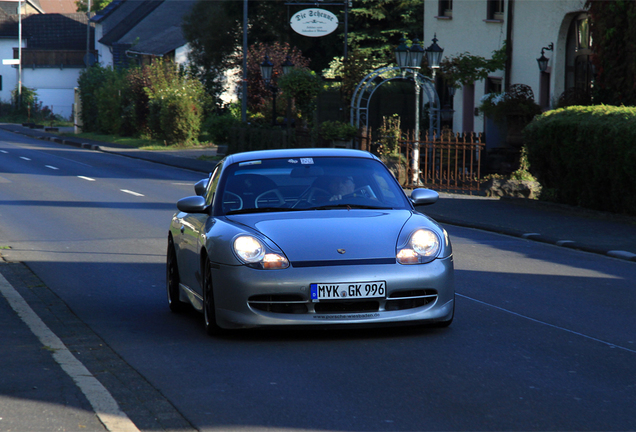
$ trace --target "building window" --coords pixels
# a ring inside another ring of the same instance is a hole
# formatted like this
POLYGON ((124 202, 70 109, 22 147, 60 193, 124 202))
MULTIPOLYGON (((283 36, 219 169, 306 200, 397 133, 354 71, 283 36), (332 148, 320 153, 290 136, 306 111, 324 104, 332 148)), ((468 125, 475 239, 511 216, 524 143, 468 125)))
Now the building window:
POLYGON ((589 22, 587 14, 581 14, 572 20, 568 33, 566 44, 564 93, 560 95, 561 104, 570 105, 584 105, 590 102, 593 77, 593 70, 591 60, 593 42, 590 33, 589 22))
POLYGON ((500 78, 492 77, 488 77, 485 81, 485 94, 494 93, 501 93, 503 89, 502 84, 502 79, 500 78))
POLYGON ((488 0, 488 4, 487 19, 490 20, 503 21, 504 17, 504 0, 488 0))
POLYGON ((438 7, 438 17, 443 18, 452 18, 452 0, 439 0, 438 7))
POLYGON ((577 20, 577 50, 590 49, 592 44, 589 26, 589 22, 588 18, 584 18, 586 19, 581 19, 577 20))

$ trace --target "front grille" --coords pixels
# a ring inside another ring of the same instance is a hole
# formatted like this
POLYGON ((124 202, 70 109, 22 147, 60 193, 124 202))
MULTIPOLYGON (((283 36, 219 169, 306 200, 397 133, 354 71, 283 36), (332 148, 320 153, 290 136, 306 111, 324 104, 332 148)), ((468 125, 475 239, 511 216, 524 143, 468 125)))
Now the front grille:
POLYGON ((248 299, 249 306, 254 309, 265 312, 285 314, 332 313, 348 313, 388 311, 397 311, 421 307, 435 302, 438 296, 436 290, 417 289, 392 292, 387 300, 381 300, 333 301, 309 302, 303 295, 289 294, 278 294, 256 295, 248 299))
POLYGON ((307 301, 302 296, 298 295, 281 294, 279 295, 259 295, 253 296, 248 299, 248 303, 252 308, 266 312, 286 314, 305 314, 308 312, 307 301))
POLYGON ((409 290, 393 292, 386 301, 385 310, 392 311, 410 309, 420 307, 436 301, 437 297, 437 292, 434 290, 426 290, 422 289, 420 290, 409 290))

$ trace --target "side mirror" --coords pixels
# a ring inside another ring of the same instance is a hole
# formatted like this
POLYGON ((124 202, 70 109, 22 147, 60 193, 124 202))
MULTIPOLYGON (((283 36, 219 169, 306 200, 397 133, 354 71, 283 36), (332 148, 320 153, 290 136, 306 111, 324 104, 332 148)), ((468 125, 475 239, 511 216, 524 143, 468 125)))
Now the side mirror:
POLYGON ((204 195, 208 185, 209 180, 208 178, 198 181, 194 186, 195 194, 198 196, 202 196, 204 195))
POLYGON ((439 195, 437 192, 430 189, 420 188, 413 190, 411 194, 411 200, 414 205, 428 205, 433 204, 438 201, 439 195))
POLYGON ((193 196, 180 199, 177 203, 177 207, 179 211, 186 213, 205 213, 208 207, 206 204, 205 198, 201 196, 193 196))

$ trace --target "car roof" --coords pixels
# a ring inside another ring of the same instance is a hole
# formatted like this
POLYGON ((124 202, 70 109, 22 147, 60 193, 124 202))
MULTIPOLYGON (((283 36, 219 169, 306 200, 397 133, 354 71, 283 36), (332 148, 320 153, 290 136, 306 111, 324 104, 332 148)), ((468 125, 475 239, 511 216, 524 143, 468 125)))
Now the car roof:
POLYGON ((233 154, 226 157, 226 163, 231 164, 241 162, 257 160, 284 158, 326 157, 344 157, 370 159, 377 159, 377 157, 366 151, 348 149, 332 148, 303 148, 301 149, 286 149, 266 150, 246 152, 233 154))

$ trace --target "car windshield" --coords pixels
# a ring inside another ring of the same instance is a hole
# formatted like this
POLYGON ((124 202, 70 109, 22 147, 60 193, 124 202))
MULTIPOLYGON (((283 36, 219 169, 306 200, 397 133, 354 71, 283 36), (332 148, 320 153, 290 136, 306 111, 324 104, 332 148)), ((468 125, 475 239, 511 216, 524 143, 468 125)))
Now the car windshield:
POLYGON ((383 164, 374 159, 343 157, 316 157, 306 158, 265 159, 236 163, 226 168, 216 195, 222 200, 222 214, 232 214, 283 211, 296 211, 363 208, 368 209, 409 209, 410 205, 398 183, 383 164))

